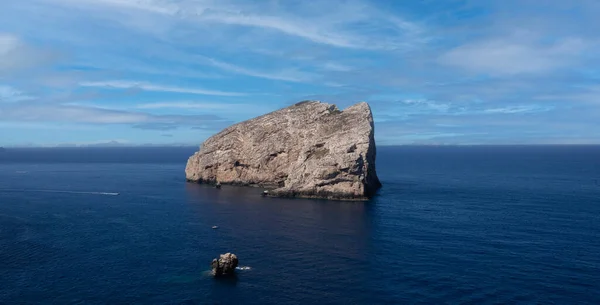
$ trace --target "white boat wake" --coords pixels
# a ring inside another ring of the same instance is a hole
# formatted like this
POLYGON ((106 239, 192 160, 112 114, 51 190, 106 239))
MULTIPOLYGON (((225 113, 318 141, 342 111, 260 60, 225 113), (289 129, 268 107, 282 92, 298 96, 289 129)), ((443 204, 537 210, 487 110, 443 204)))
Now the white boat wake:
POLYGON ((237 270, 251 270, 251 267, 247 266, 240 266, 235 268, 237 270))
POLYGON ((0 192, 39 192, 56 193, 77 194, 98 195, 112 196, 116 196, 120 194, 116 192, 102 192, 82 191, 78 191, 56 190, 40 190, 20 189, 0 189, 0 192))

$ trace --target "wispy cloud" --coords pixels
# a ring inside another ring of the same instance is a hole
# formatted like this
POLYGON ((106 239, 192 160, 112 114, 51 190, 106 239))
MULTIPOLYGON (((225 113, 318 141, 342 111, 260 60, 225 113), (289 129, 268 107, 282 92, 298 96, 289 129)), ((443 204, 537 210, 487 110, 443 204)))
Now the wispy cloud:
POLYGON ((596 85, 591 86, 577 86, 576 88, 572 88, 567 92, 563 92, 552 94, 545 94, 534 97, 534 100, 543 101, 548 101, 575 104, 600 105, 600 86, 596 85))
MULTIPOLYGON (((175 141, 191 140, 196 141, 229 123, 246 119, 307 98, 338 104, 341 109, 359 100, 371 102, 377 124, 377 137, 389 144, 416 142, 488 143, 496 141, 543 142, 547 139, 594 139, 593 130, 600 118, 599 90, 594 89, 600 79, 600 56, 596 49, 600 45, 599 22, 600 6, 594 1, 567 2, 555 0, 545 1, 543 9, 535 0, 418 2, 358 0, 304 1, 179 0, 31 0, 0 2, 0 18, 4 32, 0 34, 0 100, 0 123, 24 126, 14 139, 45 139, 39 135, 53 127, 70 125, 92 130, 83 137, 112 140, 114 131, 133 142, 140 141, 139 134, 149 135, 144 141, 163 142, 166 129, 175 141)), ((67 140, 76 134, 73 128, 63 133, 67 140)))
POLYGON ((136 124, 132 126, 133 128, 140 129, 151 130, 166 131, 178 129, 179 125, 174 123, 143 123, 141 124, 136 124))
POLYGON ((247 95, 246 93, 222 91, 205 89, 170 86, 160 85, 142 82, 118 80, 111 81, 87 82, 81 82, 79 86, 88 87, 99 87, 117 89, 138 89, 148 91, 166 92, 185 93, 202 95, 225 96, 242 96, 247 95))
POLYGON ((492 108, 483 110, 484 113, 495 113, 508 114, 525 113, 542 112, 551 110, 554 107, 547 106, 525 105, 519 105, 515 106, 511 106, 498 108, 492 108))
POLYGON ((354 70, 354 68, 348 65, 345 65, 343 64, 330 61, 323 64, 322 68, 326 70, 341 72, 346 72, 354 70))
POLYGON ((47 50, 37 49, 26 44, 18 36, 8 33, 0 33, 0 77, 12 74, 28 68, 38 67, 43 64, 53 61, 57 58, 57 53, 47 50))
POLYGON ((439 60, 443 64, 460 68, 477 73, 497 75, 506 75, 542 73, 571 66, 579 60, 579 56, 587 47, 586 41, 576 38, 568 38, 549 45, 541 43, 536 44, 529 41, 521 41, 511 37, 503 39, 496 39, 466 44, 458 47, 442 55, 439 60))
POLYGON ((188 113, 194 113, 213 114, 226 117, 233 121, 238 121, 248 119, 277 109, 279 107, 268 104, 259 104, 237 103, 190 101, 174 101, 170 102, 162 102, 139 104, 132 107, 127 107, 127 109, 138 109, 153 112, 173 112, 175 113, 184 111, 188 113))
POLYGON ((57 0, 54 2, 60 2, 65 4, 86 6, 95 5, 101 5, 112 6, 123 9, 132 9, 167 15, 176 15, 180 10, 179 6, 169 1, 140 0, 57 0))
MULTIPOLYGON (((179 102, 166 102, 154 103, 140 104, 135 106, 136 108, 141 109, 188 109, 211 110, 232 110, 238 108, 245 108, 250 107, 246 104, 220 103, 190 102, 192 101, 181 101, 179 102)), ((249 106, 252 107, 257 107, 255 106, 249 106)))
POLYGON ((209 103, 187 102, 184 101, 180 102, 166 102, 154 103, 140 104, 135 106, 136 108, 141 109, 201 109, 226 109, 232 106, 240 106, 240 104, 234 105, 219 103, 209 103))
POLYGON ((239 74, 247 75, 249 76, 267 79, 287 81, 294 82, 304 82, 312 80, 317 76, 311 73, 298 71, 299 70, 290 69, 274 72, 268 72, 255 70, 242 67, 225 62, 210 58, 208 61, 208 63, 223 70, 239 74))
POLYGON ((204 10, 199 16, 200 21, 261 28, 308 40, 315 43, 342 48, 369 49, 395 49, 405 47, 417 42, 414 35, 421 34, 420 26, 405 20, 400 21, 399 17, 380 11, 371 6, 365 5, 359 2, 337 2, 333 1, 324 5, 311 7, 302 17, 295 13, 280 11, 276 16, 258 13, 251 14, 234 11, 204 10), (387 36, 378 35, 377 29, 392 31, 400 40, 392 40, 387 36), (361 27, 360 23, 369 23, 368 27, 361 27), (306 20, 308 15, 319 17, 306 20), (338 10, 326 12, 327 9, 338 10))
POLYGON ((55 0, 54 3, 73 6, 83 9, 92 6, 112 7, 120 10, 132 10, 161 15, 175 19, 191 22, 256 28, 307 40, 314 43, 343 48, 370 49, 393 49, 409 45, 414 42, 408 40, 418 41, 415 36, 422 33, 421 27, 415 23, 378 9, 361 1, 330 1, 317 4, 300 2, 292 4, 291 8, 285 5, 270 5, 266 3, 250 5, 240 1, 206 1, 184 0, 180 1, 122 0, 55 0), (391 39, 386 35, 380 35, 376 29, 390 31, 403 39, 391 39))
POLYGON ((155 115, 142 112, 125 111, 93 107, 43 104, 44 103, 28 103, 26 104, 15 104, 2 107, 0 113, 0 120, 5 121, 15 121, 20 122, 24 121, 41 122, 67 122, 101 124, 149 124, 196 125, 204 123, 211 123, 224 121, 225 120, 214 115, 155 115))
POLYGON ((220 12, 215 14, 209 11, 200 16, 200 20, 204 21, 237 25, 242 26, 248 26, 264 28, 280 32, 285 34, 302 38, 318 43, 341 47, 352 48, 367 47, 356 42, 350 37, 334 32, 328 32, 324 29, 320 29, 315 26, 307 23, 303 24, 283 18, 271 16, 250 15, 226 13, 220 12))
POLYGON ((13 51, 20 46, 20 41, 14 35, 10 35, 5 33, 1 34, 0 35, 0 55, 4 56, 13 51))
POLYGON ((26 100, 30 100, 34 98, 30 96, 29 96, 18 90, 17 90, 10 86, 2 85, 0 83, 0 102, 16 102, 26 100))
POLYGON ((445 112, 449 110, 451 107, 451 105, 445 103, 441 103, 429 100, 421 99, 404 99, 406 100, 401 100, 400 102, 407 105, 411 105, 424 106, 427 108, 437 111, 445 112))

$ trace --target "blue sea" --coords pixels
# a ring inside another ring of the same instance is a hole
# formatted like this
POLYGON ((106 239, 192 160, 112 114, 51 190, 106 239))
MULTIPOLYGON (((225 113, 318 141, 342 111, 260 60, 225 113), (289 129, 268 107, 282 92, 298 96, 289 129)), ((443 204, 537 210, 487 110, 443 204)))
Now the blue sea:
POLYGON ((343 202, 262 198, 260 189, 225 186, 221 189, 184 182, 185 160, 197 149, 193 147, 161 148, 15 148, 0 152, 0 304, 600 304, 600 146, 404 146, 400 147, 378 147, 377 170, 384 187, 370 202, 343 202), (214 279, 207 274, 212 258, 226 252, 234 252, 249 270, 240 270, 234 279, 214 279))

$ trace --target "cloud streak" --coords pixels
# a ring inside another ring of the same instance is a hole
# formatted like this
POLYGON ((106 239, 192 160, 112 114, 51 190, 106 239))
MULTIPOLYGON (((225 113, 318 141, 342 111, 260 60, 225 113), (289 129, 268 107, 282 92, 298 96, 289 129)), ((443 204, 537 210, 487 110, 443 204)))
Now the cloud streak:
POLYGON ((568 38, 550 45, 536 44, 526 41, 517 41, 510 38, 496 39, 462 45, 442 55, 439 60, 443 64, 467 70, 471 72, 495 75, 511 75, 522 74, 545 73, 557 69, 570 67, 579 60, 579 56, 587 47, 586 42, 577 38, 568 38))
POLYGON ((29 96, 24 93, 9 86, 4 85, 0 85, 0 102, 16 102, 26 100, 30 100, 34 98, 30 96, 29 96))
POLYGON ((150 83, 120 80, 114 80, 110 81, 82 82, 78 85, 85 87, 98 87, 112 89, 138 89, 147 91, 162 92, 184 93, 201 95, 224 96, 243 96, 247 95, 246 93, 223 91, 204 89, 159 85, 150 83))
POLYGON ((281 5, 252 5, 239 1, 202 1, 184 0, 180 1, 122 0, 56 0, 51 2, 82 9, 92 6, 134 11, 138 13, 147 13, 183 21, 212 25, 223 25, 255 28, 306 40, 315 43, 333 47, 357 49, 396 49, 421 41, 416 37, 424 31, 415 23, 401 18, 360 1, 333 1, 323 2, 319 5, 299 3, 294 3, 291 9, 281 5), (386 35, 380 35, 375 29, 390 31, 400 39, 391 39, 386 35), (368 26, 360 25, 368 22, 368 26))
POLYGON ((513 106, 497 108, 492 108, 483 110, 484 113, 495 113, 508 114, 527 113, 542 112, 550 110, 554 108, 549 106, 543 107, 538 107, 531 105, 516 105, 518 106, 513 106))
POLYGON ((220 61, 213 59, 208 59, 209 64, 220 69, 231 72, 244 75, 261 78, 275 80, 279 80, 293 82, 307 82, 312 80, 316 78, 314 74, 298 71, 293 69, 289 69, 277 72, 269 72, 259 71, 238 66, 228 63, 220 61))
POLYGON ((132 124, 135 126, 151 126, 143 124, 164 124, 164 126, 187 125, 191 126, 206 123, 217 123, 225 121, 224 119, 214 115, 159 115, 140 112, 116 110, 102 108, 81 106, 51 105, 40 103, 33 103, 29 104, 21 104, 5 106, 0 109, 0 121, 25 122, 25 121, 36 122, 64 122, 79 123, 102 124, 132 124))
MULTIPOLYGON (((23 125, 14 138, 34 139, 37 124, 40 134, 55 127, 71 124, 90 129, 94 139, 114 139, 105 126, 131 142, 142 141, 137 135, 148 134, 146 142, 165 140, 159 134, 172 134, 174 141, 197 141, 228 123, 241 121, 304 99, 317 99, 344 107, 364 99, 371 103, 377 125, 377 136, 388 144, 447 141, 452 143, 549 141, 553 139, 594 139, 593 132, 600 118, 597 85, 600 79, 600 56, 596 50, 600 43, 599 24, 600 4, 586 0, 573 3, 549 0, 541 7, 536 0, 418 2, 360 0, 304 1, 180 0, 30 0, 0 2, 0 18, 4 26, 0 40, 0 124, 23 125)), ((64 137, 78 136, 75 131, 65 131, 64 137)))
POLYGON ((0 79, 3 77, 10 76, 11 74, 21 72, 33 68, 39 68, 41 65, 50 63, 58 58, 57 54, 51 51, 39 49, 30 46, 25 43, 17 36, 9 33, 0 33, 0 79))

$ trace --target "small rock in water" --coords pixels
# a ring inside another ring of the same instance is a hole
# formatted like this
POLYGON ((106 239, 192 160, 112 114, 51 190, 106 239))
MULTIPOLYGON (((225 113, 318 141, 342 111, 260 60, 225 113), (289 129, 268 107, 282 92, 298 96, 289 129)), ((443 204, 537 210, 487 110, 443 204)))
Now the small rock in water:
POLYGON ((219 258, 214 258, 211 264, 212 274, 214 277, 223 276, 233 275, 238 264, 238 259, 236 255, 231 253, 227 253, 225 254, 221 254, 219 258))

